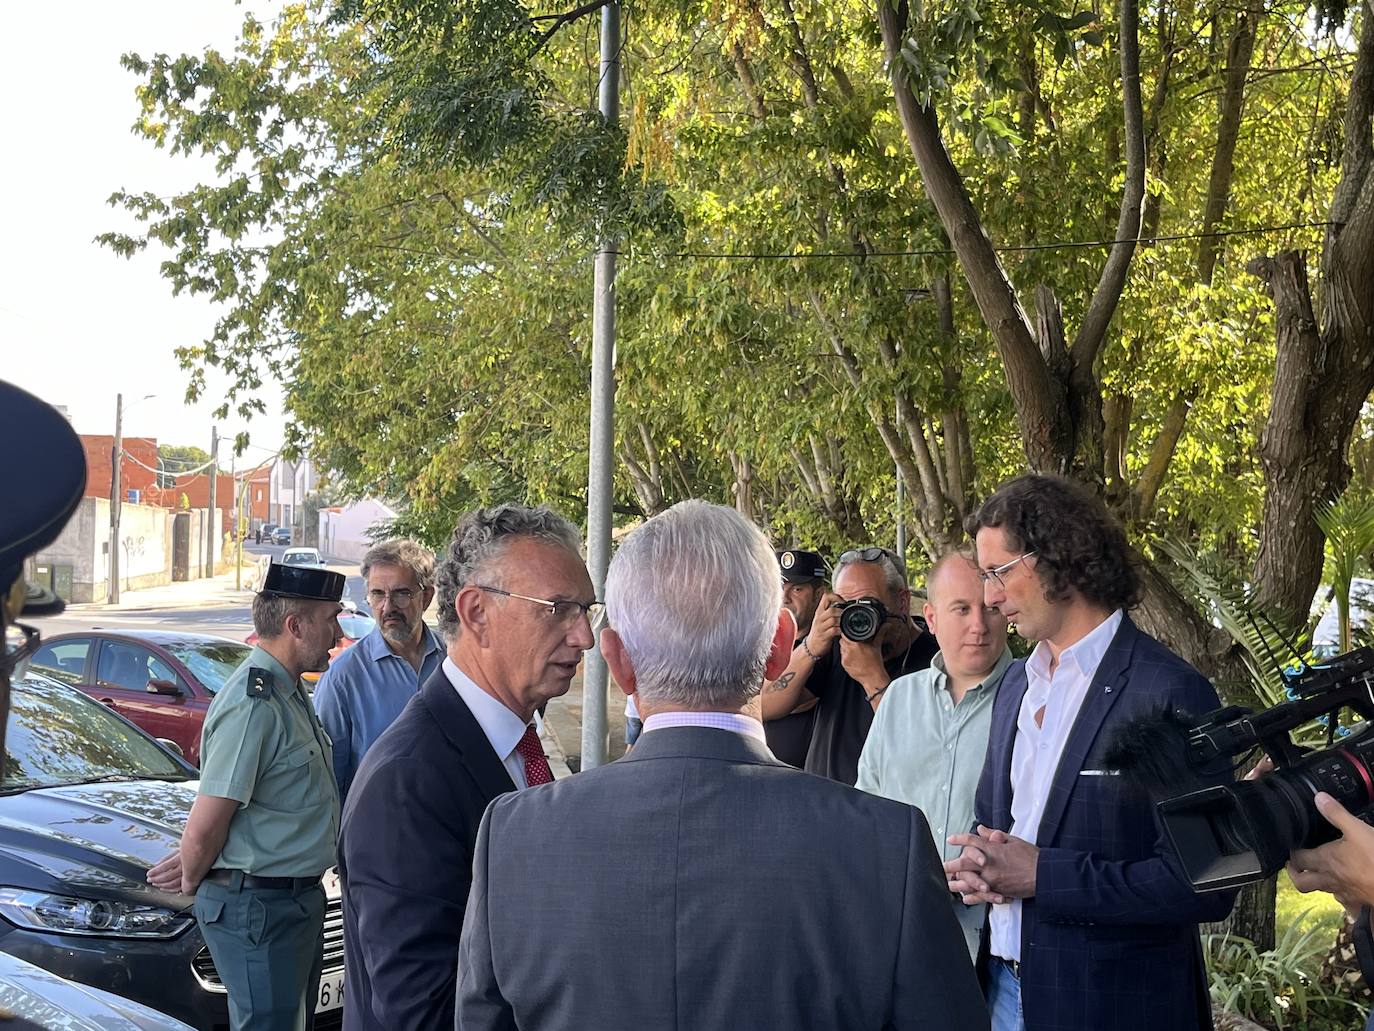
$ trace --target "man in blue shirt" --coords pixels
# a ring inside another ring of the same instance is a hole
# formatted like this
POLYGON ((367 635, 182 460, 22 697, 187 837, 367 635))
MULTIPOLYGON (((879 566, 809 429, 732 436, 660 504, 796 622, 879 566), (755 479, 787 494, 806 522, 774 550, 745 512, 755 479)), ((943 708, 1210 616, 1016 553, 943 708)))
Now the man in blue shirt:
POLYGON ((361 573, 367 587, 367 599, 377 623, 376 628, 337 658, 322 677, 314 693, 314 705, 333 744, 333 767, 342 800, 368 748, 399 714, 424 681, 440 666, 446 652, 440 638, 422 619, 435 593, 435 564, 433 554, 412 540, 398 539, 375 545, 364 557, 361 573))

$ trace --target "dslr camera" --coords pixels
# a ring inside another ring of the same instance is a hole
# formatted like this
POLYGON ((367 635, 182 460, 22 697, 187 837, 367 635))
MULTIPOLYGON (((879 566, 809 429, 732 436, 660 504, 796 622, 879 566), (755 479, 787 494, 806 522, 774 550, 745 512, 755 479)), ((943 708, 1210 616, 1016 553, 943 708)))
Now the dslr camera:
POLYGON ((1365 647, 1323 662, 1284 673, 1288 700, 1260 712, 1235 706, 1219 709, 1193 724, 1178 723, 1188 767, 1196 771, 1262 748, 1277 768, 1257 779, 1212 786, 1163 799, 1156 804, 1164 828, 1195 891, 1230 889, 1277 873, 1295 849, 1316 847, 1338 838, 1338 832, 1317 812, 1314 793, 1325 790, 1353 813, 1365 816, 1374 804, 1374 710, 1374 649, 1365 647), (1293 744, 1292 730, 1323 717, 1328 736, 1321 750, 1307 750, 1293 744), (1347 706, 1365 720, 1352 730, 1339 727, 1336 714, 1347 706))
POLYGON ((835 607, 840 610, 839 627, 841 634, 850 640, 861 643, 872 640, 880 631, 884 622, 893 615, 876 598, 859 598, 835 602, 835 607))

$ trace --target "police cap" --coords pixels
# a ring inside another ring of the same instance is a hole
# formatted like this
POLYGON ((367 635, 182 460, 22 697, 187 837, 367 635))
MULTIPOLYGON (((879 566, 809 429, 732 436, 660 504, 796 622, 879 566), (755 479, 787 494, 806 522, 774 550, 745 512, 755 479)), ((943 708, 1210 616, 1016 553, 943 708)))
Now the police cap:
MULTIPOLYGON (((47 403, 9 383, 0 381, 0 480, 6 484, 4 505, 0 505, 0 600, 4 600, 20 576, 25 558, 50 545, 61 533, 83 495, 86 481, 86 463, 82 444, 67 419, 47 403)), ((23 599, 10 605, 11 618, 21 609, 30 614, 49 614, 61 610, 62 601, 45 588, 30 586, 23 591, 23 599)))
POLYGON ((779 552, 778 558, 782 579, 790 583, 807 583, 818 580, 824 581, 829 574, 828 567, 820 554, 809 551, 793 549, 779 552))
POLYGON ((341 600, 345 584, 345 574, 315 566, 305 566, 270 563, 260 594, 272 596, 336 602, 341 600))

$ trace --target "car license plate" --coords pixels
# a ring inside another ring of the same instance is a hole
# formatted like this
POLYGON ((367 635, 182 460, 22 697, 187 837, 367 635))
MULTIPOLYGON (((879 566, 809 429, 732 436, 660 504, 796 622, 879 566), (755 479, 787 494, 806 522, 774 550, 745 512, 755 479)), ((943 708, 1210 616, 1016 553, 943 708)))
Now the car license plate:
POLYGON ((343 1004, 344 984, 344 972, 340 970, 331 974, 327 974, 321 977, 315 1010, 316 1014, 341 1008, 343 1004))

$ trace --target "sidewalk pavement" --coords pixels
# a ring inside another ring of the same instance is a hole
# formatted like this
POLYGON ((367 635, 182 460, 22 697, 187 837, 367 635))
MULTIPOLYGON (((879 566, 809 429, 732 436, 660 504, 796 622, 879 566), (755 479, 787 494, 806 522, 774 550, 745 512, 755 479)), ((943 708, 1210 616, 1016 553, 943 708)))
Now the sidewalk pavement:
POLYGON ((120 602, 112 605, 105 601, 67 605, 65 612, 70 613, 128 611, 150 611, 172 609, 211 607, 237 607, 251 603, 255 567, 246 564, 242 569, 242 588, 235 588, 236 579, 233 567, 215 577, 175 582, 155 587, 121 590, 120 602))

